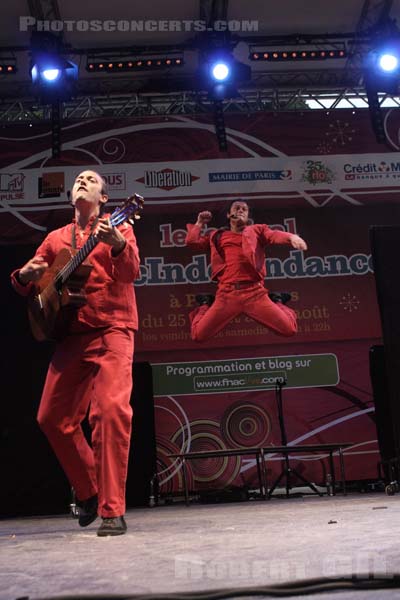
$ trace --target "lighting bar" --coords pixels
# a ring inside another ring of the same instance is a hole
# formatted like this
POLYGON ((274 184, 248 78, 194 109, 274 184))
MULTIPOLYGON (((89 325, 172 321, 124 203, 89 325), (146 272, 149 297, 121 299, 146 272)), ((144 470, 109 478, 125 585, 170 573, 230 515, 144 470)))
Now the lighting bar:
POLYGON ((0 75, 9 75, 14 74, 18 71, 17 70, 16 64, 12 64, 8 62, 0 62, 0 75))
POLYGON ((167 57, 152 56, 150 57, 144 57, 126 60, 119 58, 113 60, 96 58, 95 60, 88 59, 86 69, 89 72, 119 72, 134 71, 174 67, 181 67, 184 63, 183 56, 175 56, 167 57))
POLYGON ((347 55, 345 48, 335 49, 305 49, 301 47, 292 47, 294 48, 278 49, 251 49, 249 55, 249 59, 253 61, 267 61, 271 62, 284 61, 305 61, 320 60, 345 58, 347 55))

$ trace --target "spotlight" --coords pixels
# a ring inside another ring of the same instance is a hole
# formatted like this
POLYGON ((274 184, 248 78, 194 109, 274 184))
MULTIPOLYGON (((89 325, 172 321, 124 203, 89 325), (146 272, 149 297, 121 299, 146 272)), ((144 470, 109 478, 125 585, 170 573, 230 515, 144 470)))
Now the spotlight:
POLYGON ((399 94, 400 78, 400 70, 399 55, 396 56, 396 49, 394 45, 390 44, 391 48, 390 52, 387 44, 381 43, 380 47, 377 47, 368 53, 365 59, 364 66, 364 83, 368 101, 370 119, 377 143, 384 143, 386 140, 386 135, 383 116, 380 103, 379 93, 383 93, 395 96, 399 94))
POLYGON ((43 103, 51 103, 55 101, 66 100, 70 98, 73 94, 75 83, 78 78, 78 66, 65 58, 66 50, 63 44, 61 37, 49 32, 43 32, 33 31, 31 37, 31 59, 30 72, 34 91, 43 103))
POLYGON ((394 49, 389 50, 383 46, 371 50, 367 55, 364 61, 364 79, 366 86, 378 92, 383 92, 392 95, 397 95, 399 86, 400 76, 400 43, 398 50, 394 49))
POLYGON ((375 92, 383 92, 392 95, 398 95, 400 76, 400 32, 396 24, 395 20, 388 19, 381 23, 375 31, 371 44, 371 49, 364 59, 364 78, 365 84, 370 93, 375 92))
POLYGON ((205 53, 202 58, 202 63, 199 70, 197 79, 201 88, 207 90, 211 98, 218 101, 238 95, 237 87, 242 82, 250 80, 251 76, 251 69, 249 66, 239 62, 227 51, 222 50, 220 51, 213 51, 205 53))
POLYGON ((217 63, 211 65, 210 69, 211 75, 216 81, 221 82, 226 81, 229 77, 230 73, 230 69, 228 65, 224 62, 215 62, 217 63))
POLYGON ((42 75, 43 73, 43 78, 47 81, 51 82, 54 81, 59 78, 61 74, 61 70, 59 69, 44 69, 42 75))
POLYGON ((394 72, 398 68, 399 62, 398 58, 396 55, 390 54, 385 53, 378 58, 378 63, 380 68, 385 72, 394 72))
POLYGON ((73 94, 75 83, 78 78, 78 66, 58 55, 40 54, 36 54, 32 62, 31 71, 31 76, 34 90, 41 98, 43 102, 70 98, 73 94))

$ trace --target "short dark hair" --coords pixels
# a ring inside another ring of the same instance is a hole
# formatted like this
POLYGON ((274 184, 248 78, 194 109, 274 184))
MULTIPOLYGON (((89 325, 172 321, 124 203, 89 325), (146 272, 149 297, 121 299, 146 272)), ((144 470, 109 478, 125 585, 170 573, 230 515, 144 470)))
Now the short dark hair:
POLYGON ((242 202, 246 204, 248 208, 250 214, 250 207, 247 201, 243 199, 239 198, 231 200, 228 206, 227 210, 228 214, 233 204, 237 202, 242 202))

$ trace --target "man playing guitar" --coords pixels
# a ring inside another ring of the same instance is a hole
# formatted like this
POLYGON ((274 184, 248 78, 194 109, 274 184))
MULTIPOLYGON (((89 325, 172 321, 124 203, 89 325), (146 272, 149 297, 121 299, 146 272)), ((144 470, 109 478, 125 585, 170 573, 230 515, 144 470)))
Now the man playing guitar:
MULTIPOLYGON (((71 223, 48 234, 37 250, 35 256, 11 275, 13 286, 21 295, 32 296, 36 287, 56 263, 58 254, 68 251, 68 257, 73 256, 93 241, 90 247, 90 264, 86 263, 85 277, 80 280, 83 285, 82 296, 74 282, 69 290, 55 285, 55 281, 63 283, 59 276, 47 289, 52 289, 58 301, 65 295, 69 298, 81 298, 70 312, 64 334, 58 337, 55 352, 50 363, 38 413, 38 420, 76 493, 79 509, 79 523, 83 528, 93 522, 99 513, 103 521, 96 533, 100 536, 125 534, 125 489, 131 429, 132 410, 130 404, 134 342, 134 333, 138 326, 137 310, 133 282, 139 275, 139 254, 133 229, 125 222, 115 227, 107 216, 102 216, 102 211, 108 199, 105 180, 96 172, 88 170, 77 175, 70 195, 76 216, 71 223), (80 425, 88 411, 92 437, 92 446, 88 445, 80 425)), ((45 297, 44 292, 38 296, 41 310, 45 297)))

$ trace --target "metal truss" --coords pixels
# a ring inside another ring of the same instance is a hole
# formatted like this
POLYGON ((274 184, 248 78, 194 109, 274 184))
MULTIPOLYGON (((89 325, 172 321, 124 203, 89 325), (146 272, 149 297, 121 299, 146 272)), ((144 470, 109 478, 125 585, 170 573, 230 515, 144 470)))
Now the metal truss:
MULTIPOLYGON (((82 96, 62 104, 62 119, 66 121, 103 118, 139 118, 181 115, 213 114, 213 104, 206 95, 189 92, 179 92, 167 94, 136 94, 96 95, 82 96)), ((276 112, 291 111, 304 112, 312 109, 333 110, 346 108, 356 110, 369 108, 366 94, 362 88, 347 88, 339 90, 326 89, 312 90, 300 87, 292 90, 282 89, 241 90, 237 98, 223 102, 223 110, 225 114, 254 114, 262 112, 276 112)), ((25 123, 33 124, 51 120, 51 107, 33 103, 27 100, 9 99, 0 102, 0 123, 25 123)), ((400 99, 381 94, 379 98, 381 106, 400 106, 400 99)))

